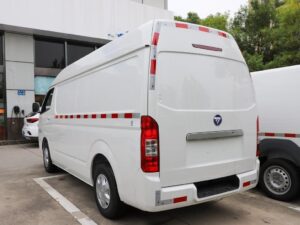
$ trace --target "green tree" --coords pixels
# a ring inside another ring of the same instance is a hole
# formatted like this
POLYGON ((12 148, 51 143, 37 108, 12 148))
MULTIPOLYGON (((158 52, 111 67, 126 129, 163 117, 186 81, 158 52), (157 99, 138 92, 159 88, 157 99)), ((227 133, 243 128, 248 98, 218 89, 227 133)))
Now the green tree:
POLYGON ((286 0, 285 3, 277 8, 276 13, 278 21, 278 27, 272 32, 273 38, 273 58, 271 62, 266 63, 265 68, 273 68, 293 65, 300 64, 300 5, 299 0, 286 0))
POLYGON ((300 33, 300 15, 299 0, 288 0, 284 1, 274 0, 266 0, 262 3, 257 1, 252 1, 250 7, 243 6, 236 14, 230 24, 230 31, 236 39, 242 51, 251 71, 294 65, 300 63, 300 33))
POLYGON ((214 15, 210 15, 207 17, 203 19, 200 18, 197 13, 193 12, 189 12, 186 18, 182 18, 181 16, 175 16, 175 20, 185 22, 187 22, 195 24, 207 26, 218 29, 222 30, 227 31, 228 25, 228 20, 229 14, 227 13, 223 13, 225 14, 218 13, 214 15))
POLYGON ((227 31, 228 29, 228 21, 229 15, 228 13, 220 14, 222 13, 217 13, 214 15, 210 15, 204 19, 202 21, 201 19, 201 24, 205 26, 211 27, 222 30, 227 31))

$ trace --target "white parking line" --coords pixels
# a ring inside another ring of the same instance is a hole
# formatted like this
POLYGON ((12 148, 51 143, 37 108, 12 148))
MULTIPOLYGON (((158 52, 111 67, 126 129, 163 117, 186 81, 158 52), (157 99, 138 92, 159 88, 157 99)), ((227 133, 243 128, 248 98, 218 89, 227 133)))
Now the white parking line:
POLYGON ((35 178, 34 181, 40 185, 49 195, 53 198, 82 225, 98 225, 86 215, 79 210, 81 209, 78 208, 71 202, 62 195, 46 182, 45 179, 47 179, 64 176, 66 175, 55 175, 57 176, 43 177, 39 178, 35 178))
POLYGON ((292 209, 296 211, 300 212, 300 207, 295 205, 290 205, 288 208, 292 209))

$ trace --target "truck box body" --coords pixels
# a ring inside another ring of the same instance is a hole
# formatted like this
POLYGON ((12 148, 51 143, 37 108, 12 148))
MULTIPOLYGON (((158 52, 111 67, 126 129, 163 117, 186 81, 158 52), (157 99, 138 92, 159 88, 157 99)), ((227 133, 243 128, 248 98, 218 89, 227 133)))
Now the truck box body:
MULTIPOLYGON (((300 66, 291 66, 282 68, 263 71, 251 73, 253 79, 258 106, 260 122, 260 132, 262 137, 266 137, 265 133, 275 134, 285 134, 293 133, 300 134, 300 125, 299 121, 300 109, 300 103, 298 107, 298 101, 295 101, 295 97, 300 96, 299 82, 300 84, 300 66)), ((294 139, 299 146, 300 143, 298 139, 294 139)))
POLYGON ((235 41, 230 34, 209 28, 185 23, 176 23, 172 21, 152 21, 110 43, 64 69, 55 80, 51 88, 53 95, 51 106, 49 110, 41 114, 40 129, 40 147, 46 137, 48 142, 53 163, 93 186, 93 164, 97 155, 103 155, 112 167, 121 201, 146 211, 158 211, 190 205, 215 199, 252 188, 257 184, 259 163, 256 156, 256 126, 257 114, 252 81, 246 64, 235 41), (149 123, 155 124, 149 132, 149 123), (211 192, 203 191, 206 187, 211 192))
POLYGON ((268 196, 277 200, 288 201, 295 199, 299 195, 300 185, 300 124, 299 120, 300 110, 300 104, 297 98, 300 94, 299 83, 300 85, 300 65, 287 67, 251 73, 256 94, 260 125, 259 132, 259 147, 261 163, 260 185, 268 196))

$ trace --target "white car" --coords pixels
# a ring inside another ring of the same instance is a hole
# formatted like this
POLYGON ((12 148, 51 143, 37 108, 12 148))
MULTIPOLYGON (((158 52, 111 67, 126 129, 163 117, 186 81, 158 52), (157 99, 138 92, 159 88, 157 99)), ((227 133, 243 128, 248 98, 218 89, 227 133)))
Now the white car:
POLYGON ((258 181, 259 161, 256 156, 257 144, 257 115, 255 98, 252 82, 247 65, 234 39, 230 34, 214 29, 196 25, 171 21, 152 21, 108 44, 64 69, 55 79, 42 105, 39 128, 39 142, 43 155, 45 169, 51 172, 58 166, 94 187, 97 205, 101 213, 108 218, 115 218, 120 214, 124 203, 146 211, 154 212, 188 206, 218 199, 256 187, 258 181))
POLYGON ((25 139, 30 140, 37 140, 38 138, 38 128, 40 113, 36 112, 31 112, 31 113, 27 115, 24 119, 24 125, 22 129, 22 133, 25 138, 25 139))

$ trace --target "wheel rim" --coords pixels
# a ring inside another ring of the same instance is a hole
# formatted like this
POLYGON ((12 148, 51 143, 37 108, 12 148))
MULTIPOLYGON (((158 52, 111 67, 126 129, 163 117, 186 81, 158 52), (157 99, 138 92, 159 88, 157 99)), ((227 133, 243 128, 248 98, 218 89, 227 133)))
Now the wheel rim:
POLYGON ((49 165, 50 157, 49 156, 49 152, 47 147, 44 147, 44 149, 43 154, 44 152, 43 156, 45 167, 48 167, 49 165))
POLYGON ((106 176, 102 174, 99 174, 96 181, 96 189, 97 197, 98 201, 102 208, 107 209, 110 203, 110 188, 108 180, 106 176))
POLYGON ((290 189, 292 184, 291 179, 289 174, 283 167, 279 166, 275 165, 277 166, 271 166, 266 169, 264 173, 264 182, 268 190, 272 193, 276 195, 283 195, 287 193, 290 189))

